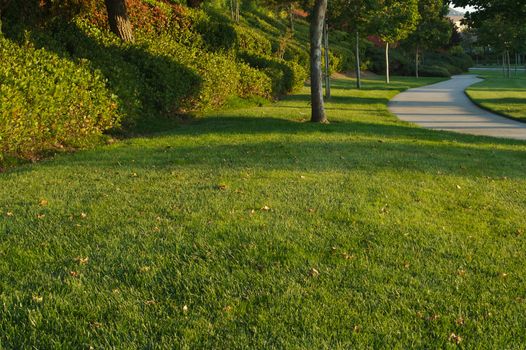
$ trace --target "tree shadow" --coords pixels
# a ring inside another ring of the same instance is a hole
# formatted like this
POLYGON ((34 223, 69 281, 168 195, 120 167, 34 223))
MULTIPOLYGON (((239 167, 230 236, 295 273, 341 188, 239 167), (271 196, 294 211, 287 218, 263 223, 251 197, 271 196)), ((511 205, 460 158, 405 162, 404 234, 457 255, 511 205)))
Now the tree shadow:
MULTIPOLYGON (((445 174, 477 179, 489 177, 526 179, 526 151, 524 142, 466 135, 421 129, 401 124, 375 124, 360 122, 341 122, 324 125, 267 117, 241 117, 233 114, 219 117, 196 119, 190 123, 181 125, 177 129, 148 136, 141 140, 123 143, 115 146, 80 152, 68 157, 60 157, 52 162, 40 164, 44 167, 60 167, 89 168, 97 171, 108 172, 121 168, 137 171, 152 169, 171 171, 178 168, 192 169, 224 169, 242 171, 249 169, 267 171, 286 171, 339 172, 364 171, 372 175, 386 170, 407 171, 435 176, 445 174)), ((20 167, 9 172, 16 173, 31 171, 32 167, 20 167)))

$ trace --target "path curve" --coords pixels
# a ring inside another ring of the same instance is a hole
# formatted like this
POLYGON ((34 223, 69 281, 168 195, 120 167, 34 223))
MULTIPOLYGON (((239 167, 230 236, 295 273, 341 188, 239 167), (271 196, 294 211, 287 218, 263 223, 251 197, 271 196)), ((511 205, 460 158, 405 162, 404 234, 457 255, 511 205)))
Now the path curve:
POLYGON ((483 80, 473 75, 453 76, 451 80, 431 85, 408 90, 394 97, 389 103, 389 110, 402 120, 414 123, 425 128, 477 135, 526 140, 526 124, 497 115, 481 108, 474 104, 466 95, 464 91, 468 87, 483 80))

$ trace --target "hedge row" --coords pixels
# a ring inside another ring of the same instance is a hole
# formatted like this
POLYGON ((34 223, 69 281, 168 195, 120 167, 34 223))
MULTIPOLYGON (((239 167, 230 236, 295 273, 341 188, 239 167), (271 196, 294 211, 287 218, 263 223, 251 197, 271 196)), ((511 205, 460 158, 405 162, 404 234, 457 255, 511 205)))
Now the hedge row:
POLYGON ((44 151, 60 148, 79 147, 86 147, 99 141, 103 132, 118 125, 120 117, 117 108, 116 97, 106 87, 106 81, 100 72, 90 70, 88 62, 82 61, 74 63, 45 50, 38 50, 31 47, 21 47, 0 36, 0 109, 0 160, 7 156, 33 158, 44 151))

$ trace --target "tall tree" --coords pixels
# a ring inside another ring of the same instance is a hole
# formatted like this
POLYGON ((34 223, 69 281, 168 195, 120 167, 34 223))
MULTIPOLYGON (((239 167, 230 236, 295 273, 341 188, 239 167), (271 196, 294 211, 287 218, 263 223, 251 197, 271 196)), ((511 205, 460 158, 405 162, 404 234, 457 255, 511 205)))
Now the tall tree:
POLYGON ((331 23, 339 29, 352 34, 355 38, 355 63, 357 88, 361 88, 360 54, 360 37, 371 33, 371 23, 373 18, 377 15, 377 11, 379 4, 379 0, 332 0, 329 4, 329 15, 331 19, 331 23))
POLYGON ((312 107, 311 122, 326 123, 327 121, 324 105, 322 81, 323 77, 322 70, 322 46, 323 32, 327 9, 327 0, 315 0, 314 8, 311 15, 310 32, 310 60, 311 94, 311 109, 312 107))
POLYGON ((410 46, 414 49, 415 55, 415 74, 418 79, 419 76, 419 69, 420 57, 423 50, 445 46, 450 38, 452 33, 452 23, 445 17, 449 11, 448 4, 443 0, 419 0, 418 7, 419 16, 420 18, 415 31, 411 33, 407 40, 410 46))
POLYGON ((133 42, 134 38, 131 24, 128 16, 126 4, 125 0, 105 0, 106 7, 108 15, 109 23, 111 31, 117 35, 121 40, 128 42, 133 42))
POLYGON ((419 18, 418 9, 418 0, 379 0, 381 5, 375 18, 374 25, 380 38, 385 44, 386 81, 386 83, 390 83, 389 52, 390 45, 406 38, 409 34, 415 30, 417 22, 419 18))

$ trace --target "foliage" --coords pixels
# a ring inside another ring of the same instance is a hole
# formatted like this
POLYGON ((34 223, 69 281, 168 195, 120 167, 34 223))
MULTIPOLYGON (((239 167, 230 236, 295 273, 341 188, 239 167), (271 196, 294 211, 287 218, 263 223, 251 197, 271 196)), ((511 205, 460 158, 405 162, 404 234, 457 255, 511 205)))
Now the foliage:
MULTIPOLYGON (((470 56, 464 53, 460 47, 456 47, 448 51, 427 51, 423 56, 423 60, 424 64, 420 67, 420 75, 432 77, 447 77, 465 72, 474 65, 470 56)), ((414 58, 412 52, 406 50, 402 47, 392 50, 391 56, 392 58, 391 68, 394 73, 399 75, 408 76, 415 74, 414 58)), ((384 49, 376 47, 369 47, 366 51, 366 58, 370 64, 368 68, 374 72, 380 74, 385 71, 385 62, 382 58, 384 54, 384 49)))
POLYGON ((269 56, 258 55, 248 52, 240 53, 239 57, 252 67, 262 70, 272 81, 272 92, 275 97, 280 96, 291 92, 303 86, 304 82, 307 77, 307 72, 303 67, 294 62, 290 62, 277 58, 269 56))
POLYGON ((103 132, 118 125, 120 116, 117 110, 117 97, 110 92, 100 71, 93 71, 86 60, 73 63, 45 50, 37 50, 30 46, 21 47, 0 36, 0 120, 0 162, 4 156, 13 156, 34 159, 46 151, 68 148, 79 148, 89 146, 100 140, 103 132))

